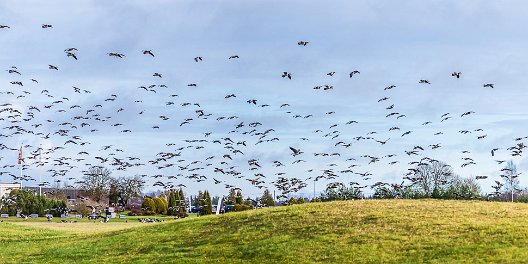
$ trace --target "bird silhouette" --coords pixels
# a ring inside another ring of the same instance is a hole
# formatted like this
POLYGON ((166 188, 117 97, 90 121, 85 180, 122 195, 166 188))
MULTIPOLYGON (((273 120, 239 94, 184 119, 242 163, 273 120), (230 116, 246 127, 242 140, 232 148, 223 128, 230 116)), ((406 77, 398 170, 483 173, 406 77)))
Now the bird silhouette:
POLYGON ((144 50, 141 52, 145 55, 149 55, 153 57, 155 57, 154 52, 153 54, 152 50, 144 50))

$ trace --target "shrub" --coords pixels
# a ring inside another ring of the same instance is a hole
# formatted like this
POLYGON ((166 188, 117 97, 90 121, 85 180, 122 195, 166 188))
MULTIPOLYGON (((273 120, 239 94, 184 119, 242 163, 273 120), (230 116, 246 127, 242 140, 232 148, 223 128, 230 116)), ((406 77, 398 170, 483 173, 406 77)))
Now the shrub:
POLYGON ((91 212, 91 209, 87 207, 89 205, 86 203, 79 203, 75 205, 74 205, 72 209, 78 214, 82 215, 84 217, 88 216, 91 212))
POLYGON ((249 210, 253 209, 253 206, 251 205, 240 204, 236 204, 235 206, 234 204, 233 211, 242 211, 249 210))
POLYGON ((153 199, 148 197, 146 197, 143 201, 142 206, 141 204, 141 209, 143 212, 143 214, 148 215, 154 214, 156 210, 156 205, 153 199))
POLYGON ((127 214, 130 216, 138 216, 142 215, 143 212, 142 212, 140 208, 134 207, 132 208, 130 208, 130 210, 127 214))
POLYGON ((166 214, 168 209, 168 204, 166 200, 164 198, 160 197, 157 197, 153 199, 155 206, 153 211, 158 214, 166 214))

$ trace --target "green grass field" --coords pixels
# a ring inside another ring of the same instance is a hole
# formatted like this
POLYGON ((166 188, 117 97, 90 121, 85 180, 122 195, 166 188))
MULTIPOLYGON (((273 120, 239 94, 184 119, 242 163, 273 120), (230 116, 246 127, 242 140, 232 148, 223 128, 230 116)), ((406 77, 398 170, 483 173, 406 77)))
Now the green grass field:
POLYGON ((168 221, 164 223, 140 224, 129 218, 127 223, 122 220, 104 224, 85 221, 73 223, 48 222, 44 219, 31 219, 27 222, 11 219, 0 223, 0 263, 204 263, 445 263, 528 263, 528 204, 466 201, 408 200, 367 200, 357 201, 308 204, 248 211, 217 216, 198 217, 168 221))

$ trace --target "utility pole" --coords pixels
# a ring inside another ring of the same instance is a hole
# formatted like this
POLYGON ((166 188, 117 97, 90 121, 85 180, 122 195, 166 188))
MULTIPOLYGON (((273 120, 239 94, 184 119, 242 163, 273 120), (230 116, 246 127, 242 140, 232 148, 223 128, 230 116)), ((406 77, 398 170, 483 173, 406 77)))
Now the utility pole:
POLYGON ((313 199, 314 201, 316 197, 315 184, 315 179, 314 177, 313 191, 314 193, 313 199))

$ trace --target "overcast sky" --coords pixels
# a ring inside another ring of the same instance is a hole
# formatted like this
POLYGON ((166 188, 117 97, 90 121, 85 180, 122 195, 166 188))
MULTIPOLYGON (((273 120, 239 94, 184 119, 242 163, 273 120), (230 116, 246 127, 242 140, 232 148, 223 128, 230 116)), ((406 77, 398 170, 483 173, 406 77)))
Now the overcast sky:
MULTIPOLYGON (((39 167, 27 158, 24 174, 37 179, 23 184, 36 185, 40 174, 44 181, 73 184, 90 165, 103 165, 113 169, 113 176, 146 175, 147 190, 159 189, 153 182, 184 184, 186 192, 208 189, 215 195, 226 194, 225 184, 241 187, 244 194, 259 195, 263 192, 247 181, 262 172, 263 185, 272 188, 277 177, 307 179, 308 186, 299 192, 309 195, 313 192, 313 178, 330 168, 340 177, 316 182, 316 192, 322 191, 329 182, 401 182, 410 162, 429 157, 449 163, 456 173, 466 177, 486 175, 491 177, 480 182, 486 193, 503 168, 495 160, 513 160, 521 172, 528 170, 528 160, 523 155, 513 157, 507 148, 519 143, 515 138, 528 136, 527 73, 526 3, 521 1, 150 1, 54 1, 43 3, 32 1, 1 1, 0 6, 0 24, 10 27, 0 29, 0 66, 0 104, 21 111, 21 117, 7 111, 0 113, 1 143, 9 148, 0 151, 2 165, 16 165, 19 146, 26 145, 25 156, 42 145, 47 165, 39 167), (128 157, 140 158, 129 162, 145 164, 121 170, 111 164, 113 157, 129 161, 128 157), (178 157, 150 165, 159 152, 182 153, 178 157), (354 172, 372 172, 372 179, 364 180, 356 174, 339 173, 355 163, 354 172), (243 178, 215 172, 215 168, 240 172, 243 178), (65 55, 66 48, 76 48, 77 61, 65 55), (417 157, 406 155, 415 146, 424 147, 417 157), (64 176, 51 177, 53 170, 68 169, 64 176), (67 161, 71 167, 56 161, 62 157, 85 160, 67 161), (289 147, 299 148, 304 153, 294 158, 289 147), (256 158, 262 167, 254 169, 247 162, 256 158), (225 149, 226 136, 234 141, 233 149, 225 149), (280 139, 254 145, 268 128, 263 140, 280 139), (379 161, 371 164, 363 155, 378 157, 379 161), (341 156, 314 156, 314 153, 337 153, 341 156), (461 167, 469 156, 476 164, 461 167), (125 54, 124 58, 110 57, 111 52, 125 54), (142 50, 152 50, 156 57, 143 54, 142 50), (335 144, 341 141, 352 144, 347 148, 335 144), (333 86, 330 90, 312 88, 325 85, 333 86), (280 77, 284 71, 291 74, 291 79, 280 77), (63 136, 54 133, 61 129, 69 131, 63 136), (287 166, 273 167, 276 159, 287 166), (111 159, 102 164, 95 156, 111 159), (8 73, 13 65, 20 74, 8 73), (452 72, 462 72, 458 79, 451 76, 452 72), (309 42, 305 47, 297 45, 300 40, 309 42), (17 134, 14 125, 26 129, 17 134), (356 70, 361 72, 350 78, 349 73, 356 70), (52 147, 64 147, 48 154, 52 147), (248 127, 253 122, 262 123, 256 127, 248 127), (500 147, 493 158, 490 151, 500 147), (440 144, 441 148, 431 149, 432 144, 440 144), (420 84, 419 80, 428 80, 431 84, 420 84), (75 93, 73 86, 80 88, 82 93, 75 93), (161 170, 157 166, 175 164, 161 170), (488 83, 494 84, 494 88, 482 87, 488 83), (157 85, 146 90, 137 87, 157 85), (445 113, 450 119, 440 122, 445 113), (188 143, 183 140, 208 140, 188 143), (375 142, 389 139, 385 145, 375 142), (306 162, 291 164, 300 158, 306 162), (374 139, 355 140, 360 136, 374 139), (246 102, 256 98, 256 105, 246 102), (203 179, 198 183, 192 174, 203 179), (20 80, 24 85, 10 84, 20 80), (392 111, 400 114, 387 117, 392 111), (234 159, 223 158, 226 153, 234 159), (44 29, 43 24, 53 25, 44 29)), ((11 174, 18 175, 17 166, 2 168, 1 181, 13 181, 11 174)), ((521 183, 528 186, 528 175, 521 175, 521 183)))

